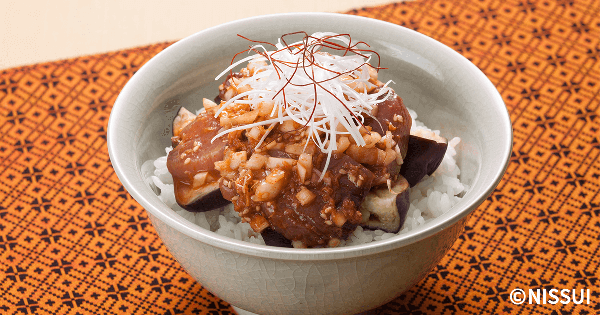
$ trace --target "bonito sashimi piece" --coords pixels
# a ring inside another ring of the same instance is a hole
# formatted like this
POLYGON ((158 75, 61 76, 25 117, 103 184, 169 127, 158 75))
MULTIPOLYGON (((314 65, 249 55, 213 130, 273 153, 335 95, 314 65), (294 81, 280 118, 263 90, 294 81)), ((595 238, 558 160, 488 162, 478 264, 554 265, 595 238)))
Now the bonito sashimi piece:
POLYGON ((226 140, 221 138, 211 141, 221 128, 218 119, 214 118, 213 114, 203 110, 192 120, 192 113, 182 108, 174 121, 174 135, 172 139, 173 149, 168 155, 167 166, 173 178, 175 195, 177 203, 184 208, 191 211, 207 211, 227 205, 228 201, 222 198, 218 183, 220 176, 219 172, 215 170, 214 163, 223 159, 226 140))

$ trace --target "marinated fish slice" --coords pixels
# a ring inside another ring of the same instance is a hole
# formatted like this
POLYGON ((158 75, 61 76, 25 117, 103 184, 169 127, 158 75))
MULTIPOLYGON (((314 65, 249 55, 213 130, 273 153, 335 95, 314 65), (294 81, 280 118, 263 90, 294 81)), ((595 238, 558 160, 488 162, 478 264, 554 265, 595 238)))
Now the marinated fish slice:
MULTIPOLYGON (((257 201, 252 198, 253 190, 247 190, 244 186, 221 184, 222 194, 240 208, 254 209, 258 207, 259 211, 242 212, 240 215, 250 221, 257 216, 265 217, 270 224, 270 228, 292 242, 295 247, 319 247, 330 246, 349 236, 361 220, 361 215, 358 209, 360 204, 370 189, 373 175, 370 171, 359 163, 344 154, 333 154, 328 168, 323 180, 319 181, 319 175, 315 172, 309 182, 300 182, 298 174, 290 173, 284 189, 274 199, 266 201, 257 201), (314 197, 308 202, 303 204, 297 194, 302 191, 307 191, 314 197)), ((326 155, 322 154, 315 162, 317 169, 322 169, 325 162, 326 155)), ((276 151, 269 151, 279 156, 284 153, 276 151)))
MULTIPOLYGON (((186 124, 179 132, 177 136, 177 144, 168 156, 167 166, 173 178, 175 195, 177 203, 184 208, 191 211, 208 211, 225 205, 229 202, 223 198, 219 189, 218 180, 220 176, 219 172, 215 170, 214 163, 223 159, 226 141, 221 138, 211 141, 220 128, 219 121, 205 111, 199 114, 192 122, 186 124)), ((185 111, 181 111, 183 117, 190 116, 185 111)), ((187 118, 183 118, 179 121, 185 121, 187 118)))
POLYGON ((407 157, 408 143, 412 119, 401 98, 394 94, 394 96, 387 99, 383 102, 378 104, 376 108, 374 118, 367 118, 366 125, 372 127, 372 132, 376 132, 383 137, 389 137, 391 134, 391 139, 384 140, 386 146, 402 156, 395 159, 383 167, 368 167, 375 175, 374 186, 386 184, 388 180, 393 182, 396 181, 396 177, 399 173, 403 159, 407 157))
POLYGON ((396 143, 403 158, 405 158, 408 150, 408 143, 412 119, 401 98, 394 94, 395 95, 378 104, 375 115, 376 120, 369 119, 367 125, 371 127, 373 131, 377 132, 383 136, 388 131, 392 132, 393 139, 396 143))

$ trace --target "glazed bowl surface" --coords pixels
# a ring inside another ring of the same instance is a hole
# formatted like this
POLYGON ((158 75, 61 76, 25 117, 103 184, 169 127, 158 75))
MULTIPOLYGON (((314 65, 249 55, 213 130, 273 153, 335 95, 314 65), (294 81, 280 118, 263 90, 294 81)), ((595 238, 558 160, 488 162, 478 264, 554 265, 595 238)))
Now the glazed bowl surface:
POLYGON ((506 108, 496 88, 476 66, 448 47, 426 36, 400 26, 377 20, 347 15, 322 13, 295 13, 262 16, 231 22, 201 31, 174 44, 155 56, 134 75, 121 92, 113 107, 108 126, 108 147, 112 164, 118 177, 132 197, 143 206, 162 241, 190 275, 217 296, 242 309, 261 314, 349 314, 368 310, 392 300, 424 277, 444 255, 461 233, 469 214, 489 196, 499 182, 508 164, 512 145, 512 128, 506 108), (164 204, 145 182, 141 166, 146 161, 164 155, 164 148, 170 145, 172 121, 181 105, 194 110, 201 109, 203 97, 211 99, 217 95, 219 82, 214 78, 230 64, 233 55, 248 48, 248 43, 236 34, 255 40, 275 42, 281 35, 297 31, 351 34, 353 41, 364 41, 381 56, 382 68, 380 79, 395 81, 392 86, 407 106, 417 112, 420 120, 449 139, 457 136, 462 139, 458 149, 457 162, 461 169, 461 179, 471 187, 461 201, 449 211, 420 228, 382 241, 340 248, 292 249, 251 244, 218 235, 185 220, 164 204))

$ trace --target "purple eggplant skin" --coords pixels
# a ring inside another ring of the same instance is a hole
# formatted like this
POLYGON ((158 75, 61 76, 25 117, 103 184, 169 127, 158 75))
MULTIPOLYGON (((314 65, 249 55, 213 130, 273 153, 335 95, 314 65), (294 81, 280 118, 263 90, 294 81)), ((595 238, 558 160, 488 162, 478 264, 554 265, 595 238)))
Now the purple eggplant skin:
POLYGON ((192 212, 204 212, 223 207, 231 202, 225 199, 224 199, 220 190, 218 182, 204 186, 189 192, 191 196, 189 199, 186 199, 187 203, 180 203, 180 206, 185 209, 192 212))
POLYGON ((265 229, 261 232, 261 233, 266 245, 271 246, 281 247, 288 248, 293 248, 291 240, 289 240, 282 235, 271 228, 270 227, 265 229))
POLYGON ((407 189, 402 192, 396 196, 396 207, 398 212, 399 218, 399 228, 398 230, 402 228, 406 220, 406 217, 410 206, 409 193, 409 189, 407 189))
POLYGON ((441 137, 437 136, 437 140, 431 139, 411 134, 408 143, 408 151, 400 170, 400 174, 407 180, 411 187, 415 186, 425 175, 431 175, 439 167, 447 149, 447 140, 441 137))

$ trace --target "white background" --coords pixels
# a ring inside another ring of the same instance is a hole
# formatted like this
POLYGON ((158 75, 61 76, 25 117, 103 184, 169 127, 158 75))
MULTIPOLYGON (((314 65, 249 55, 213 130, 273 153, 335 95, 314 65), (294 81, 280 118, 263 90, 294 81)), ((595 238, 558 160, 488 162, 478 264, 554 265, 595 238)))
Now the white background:
POLYGON ((106 52, 166 41, 178 40, 203 29, 229 21, 257 15, 288 12, 340 12, 388 3, 393 0, 301 0, 297 1, 281 0, 277 1, 245 0, 205 0, 193 1, 175 0, 169 1, 143 0, 35 0, 0 0, 0 69, 79 56, 106 52))

